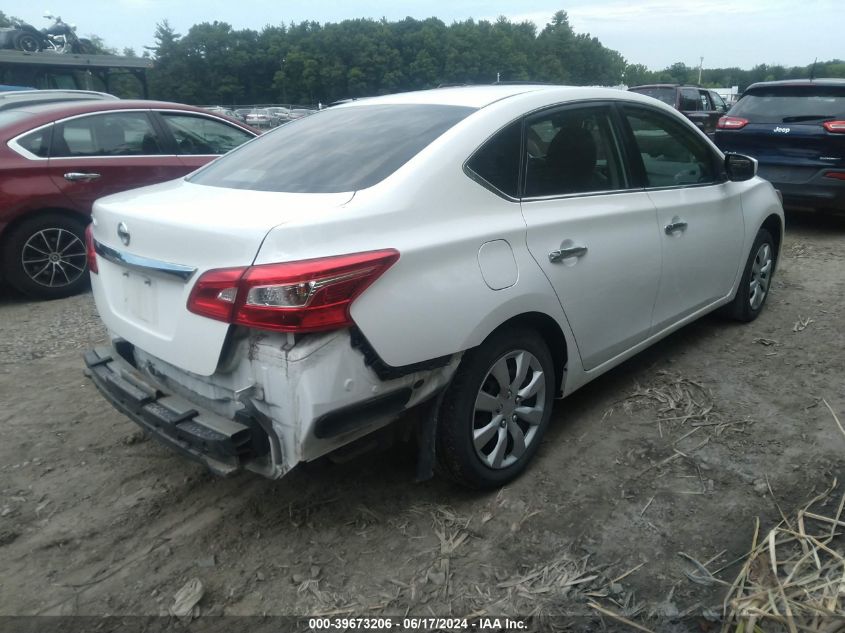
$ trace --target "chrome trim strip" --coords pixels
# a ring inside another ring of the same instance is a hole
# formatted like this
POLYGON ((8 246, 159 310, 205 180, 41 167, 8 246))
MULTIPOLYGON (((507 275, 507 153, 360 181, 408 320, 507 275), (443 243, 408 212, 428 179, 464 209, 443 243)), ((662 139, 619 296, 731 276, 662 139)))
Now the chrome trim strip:
POLYGON ((116 250, 101 243, 93 239, 95 252, 106 260, 119 265, 146 273, 177 277, 186 282, 196 273, 197 269, 193 267, 147 258, 116 250))

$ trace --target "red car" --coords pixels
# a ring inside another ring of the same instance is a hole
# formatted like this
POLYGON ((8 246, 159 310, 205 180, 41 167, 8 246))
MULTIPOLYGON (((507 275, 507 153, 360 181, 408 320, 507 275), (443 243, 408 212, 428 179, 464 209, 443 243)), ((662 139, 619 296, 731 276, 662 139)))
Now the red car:
POLYGON ((80 101, 35 105, 0 111, 0 274, 10 285, 28 296, 46 299, 64 297, 81 291, 87 283, 84 235, 94 200, 112 193, 179 178, 256 136, 257 132, 243 123, 193 107, 163 102, 119 101, 80 101))

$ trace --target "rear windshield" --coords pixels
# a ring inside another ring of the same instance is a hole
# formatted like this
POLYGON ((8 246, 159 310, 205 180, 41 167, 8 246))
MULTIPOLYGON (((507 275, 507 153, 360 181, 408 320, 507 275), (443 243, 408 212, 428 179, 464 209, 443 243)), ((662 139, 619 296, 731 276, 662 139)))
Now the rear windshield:
POLYGON ((374 105, 328 109, 285 125, 249 143, 211 164, 188 179, 192 183, 228 188, 297 193, 329 193, 355 191, 375 185, 390 175, 448 129, 473 112, 473 108, 438 105, 374 105))
POLYGON ((631 91, 657 99, 671 106, 675 106, 675 89, 671 87, 645 87, 641 88, 632 88, 631 91))
POLYGON ((807 86, 790 86, 788 87, 773 87, 757 89, 744 95, 730 111, 730 115, 745 118, 752 122, 767 123, 811 122, 845 118, 845 87, 807 86))

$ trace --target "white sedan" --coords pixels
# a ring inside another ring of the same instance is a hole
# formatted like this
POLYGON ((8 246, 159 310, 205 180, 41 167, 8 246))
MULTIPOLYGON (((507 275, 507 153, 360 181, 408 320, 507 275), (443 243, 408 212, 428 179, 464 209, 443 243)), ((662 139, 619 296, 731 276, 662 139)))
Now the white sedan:
POLYGON ((341 450, 354 450, 411 423, 417 424, 420 476, 429 474, 434 456, 445 474, 470 487, 500 486, 521 473, 537 450, 552 414, 553 400, 565 396, 675 330, 716 309, 740 321, 752 321, 764 308, 783 235, 783 212, 777 191, 756 175, 754 159, 722 153, 681 114, 653 99, 618 90, 530 85, 435 89, 354 101, 290 123, 247 144, 185 178, 104 198, 96 202, 87 244, 94 297, 113 344, 85 355, 92 379, 110 402, 158 439, 223 475, 245 469, 278 479, 298 464, 341 450), (420 405, 421 416, 400 415, 420 405))

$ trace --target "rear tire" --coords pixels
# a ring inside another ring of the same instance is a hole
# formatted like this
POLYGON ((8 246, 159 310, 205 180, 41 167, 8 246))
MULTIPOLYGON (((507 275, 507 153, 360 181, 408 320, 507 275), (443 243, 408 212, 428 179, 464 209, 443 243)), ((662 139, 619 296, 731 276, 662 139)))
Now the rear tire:
POLYGON ((9 284, 23 294, 36 299, 56 299, 77 294, 85 289, 89 284, 84 237, 85 223, 81 218, 57 213, 48 213, 30 218, 13 228, 5 238, 2 245, 2 264, 5 278, 9 284))
POLYGON ((550 420, 554 395, 556 391, 554 365, 551 355, 544 341, 535 331, 519 328, 507 328, 493 335, 478 348, 466 352, 458 369, 445 394, 438 418, 436 449, 439 471, 459 484, 476 489, 498 487, 511 481, 521 474, 538 449, 550 420))
POLYGON ((36 37, 28 33, 19 33, 14 40, 14 47, 18 50, 31 53, 37 52, 41 50, 41 44, 36 37))
POLYGON ((762 311, 771 289, 771 281, 775 269, 776 257, 776 252, 774 240, 767 229, 761 228, 758 233, 751 248, 748 260, 744 269, 735 298, 722 309, 722 314, 727 317, 742 322, 750 322, 756 319, 762 311))

